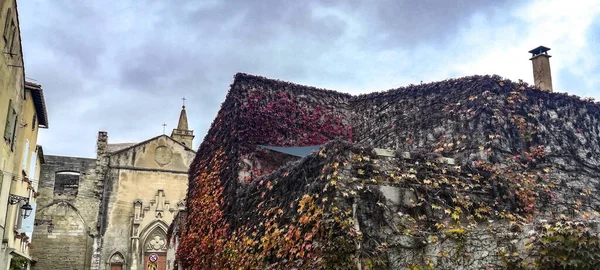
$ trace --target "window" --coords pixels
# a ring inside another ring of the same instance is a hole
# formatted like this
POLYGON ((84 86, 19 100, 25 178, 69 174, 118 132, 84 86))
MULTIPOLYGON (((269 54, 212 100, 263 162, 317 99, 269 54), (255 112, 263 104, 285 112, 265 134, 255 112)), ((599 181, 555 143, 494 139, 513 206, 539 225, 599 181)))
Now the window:
POLYGON ((32 121, 32 131, 34 131, 36 126, 36 120, 37 122, 36 114, 34 113, 32 121))
POLYGON ((80 174, 79 172, 67 171, 63 171, 61 172, 56 172, 55 175, 54 190, 54 194, 59 195, 78 195, 78 186, 79 182, 80 174))
POLYGON ((5 125, 4 138, 11 146, 11 150, 13 149, 17 123, 17 116, 16 112, 13 107, 12 100, 11 101, 10 99, 8 108, 6 121, 5 125))

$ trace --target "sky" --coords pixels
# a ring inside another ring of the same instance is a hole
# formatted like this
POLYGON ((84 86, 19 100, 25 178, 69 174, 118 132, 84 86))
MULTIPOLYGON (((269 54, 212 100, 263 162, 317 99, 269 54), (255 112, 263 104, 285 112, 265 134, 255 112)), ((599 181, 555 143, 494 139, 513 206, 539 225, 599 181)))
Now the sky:
POLYGON ((166 122, 167 136, 176 125, 184 96, 190 128, 195 132, 194 149, 199 146, 223 101, 235 74, 241 72, 355 94, 379 91, 415 84, 473 75, 496 74, 512 80, 522 79, 532 85, 533 79, 529 50, 541 45, 551 48, 551 63, 554 91, 600 99, 600 1, 510 1, 407 0, 355 1, 216 1, 180 0, 176 1, 140 0, 123 1, 113 0, 18 0, 26 78, 43 86, 49 117, 49 129, 40 131, 40 141, 46 155, 62 155, 94 158, 98 131, 108 131, 109 143, 139 142, 164 133, 162 124, 166 122))

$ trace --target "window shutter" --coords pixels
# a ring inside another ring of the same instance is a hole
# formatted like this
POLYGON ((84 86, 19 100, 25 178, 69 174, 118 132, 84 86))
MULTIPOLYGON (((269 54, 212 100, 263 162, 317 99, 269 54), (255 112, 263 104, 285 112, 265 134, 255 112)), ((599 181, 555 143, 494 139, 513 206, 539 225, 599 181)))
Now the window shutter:
POLYGON ((27 173, 27 164, 29 157, 28 155, 30 151, 29 150, 29 141, 27 138, 24 151, 23 156, 22 170, 26 173, 27 173))
POLYGON ((14 140, 17 129, 18 115, 17 117, 16 111, 15 113, 13 109, 13 111, 14 117, 12 123, 12 133, 10 134, 11 138, 10 140, 11 144, 11 151, 14 151, 15 144, 15 140, 14 140))
MULTIPOLYGON (((30 159, 30 164, 29 169, 30 167, 29 173, 28 175, 30 179, 33 179, 38 180, 36 175, 37 163, 37 151, 35 152, 33 152, 30 159)), ((33 183, 37 183, 37 180, 36 182, 33 183)))
MULTIPOLYGON (((6 44, 8 44, 9 36, 9 29, 11 17, 11 8, 9 8, 6 13, 5 24, 4 29, 3 36, 5 43, 6 44)), ((5 44, 5 46, 6 48, 7 46, 5 44)))
POLYGON ((4 135, 4 139, 11 141, 12 139, 12 135, 13 127, 12 123, 14 118, 13 113, 12 100, 9 100, 9 105, 8 107, 6 121, 4 135))

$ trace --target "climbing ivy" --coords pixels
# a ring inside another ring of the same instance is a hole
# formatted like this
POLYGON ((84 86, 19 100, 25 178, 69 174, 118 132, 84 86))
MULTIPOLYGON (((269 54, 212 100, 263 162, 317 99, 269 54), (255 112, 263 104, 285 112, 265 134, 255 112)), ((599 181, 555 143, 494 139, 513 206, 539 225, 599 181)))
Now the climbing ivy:
POLYGON ((285 158, 255 148, 256 144, 295 146, 323 144, 335 139, 353 140, 352 129, 341 112, 321 105, 304 103, 290 93, 251 86, 235 93, 226 105, 239 111, 229 119, 231 126, 224 127, 224 115, 219 115, 211 127, 221 133, 209 133, 190 171, 190 190, 188 194, 188 226, 183 230, 178 259, 190 268, 273 268, 344 269, 349 268, 377 269, 389 267, 388 251, 398 247, 380 235, 402 236, 410 249, 423 249, 437 245, 441 246, 436 252, 405 264, 412 269, 434 269, 442 264, 463 265, 474 260, 468 246, 472 235, 482 232, 495 235, 506 234, 515 239, 529 230, 534 230, 524 248, 509 241, 495 247, 494 254, 501 265, 485 265, 489 267, 532 268, 561 267, 576 269, 592 269, 597 266, 597 236, 587 223, 573 223, 572 220, 588 220, 600 216, 589 203, 590 187, 583 187, 572 205, 564 206, 571 216, 547 207, 557 204, 559 182, 545 146, 540 125, 542 98, 532 100, 525 85, 505 91, 510 83, 496 81, 502 90, 477 92, 454 105, 446 105, 439 113, 467 125, 477 122, 478 117, 489 116, 488 121, 507 131, 487 127, 485 135, 465 132, 444 133, 433 140, 411 137, 397 141, 410 151, 410 160, 403 160, 399 151, 393 161, 378 157, 373 149, 339 141, 330 142, 319 152, 301 160, 285 158), (409 201, 392 211, 378 187, 384 184, 396 187, 411 195, 409 201), (462 156, 461 164, 449 164, 444 157, 462 156), (361 227, 360 219, 369 219, 370 225, 361 227), (547 217, 547 222, 538 221, 540 216, 547 217), (249 177, 237 178, 240 171, 249 177))

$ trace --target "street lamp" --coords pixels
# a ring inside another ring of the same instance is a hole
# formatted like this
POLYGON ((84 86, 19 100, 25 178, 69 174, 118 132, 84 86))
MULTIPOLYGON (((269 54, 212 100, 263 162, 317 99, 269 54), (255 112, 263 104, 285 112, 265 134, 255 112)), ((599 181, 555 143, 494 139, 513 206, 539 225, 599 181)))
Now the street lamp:
POLYGON ((32 212, 33 208, 29 203, 29 201, 25 201, 27 202, 21 207, 22 216, 24 219, 30 216, 31 212, 32 212))
POLYGON ((9 198, 8 201, 9 205, 14 205, 21 202, 21 201, 25 201, 26 203, 20 208, 22 213, 21 214, 23 218, 27 218, 31 213, 33 209, 31 205, 29 203, 29 199, 26 197, 16 195, 12 194, 9 194, 9 198))

